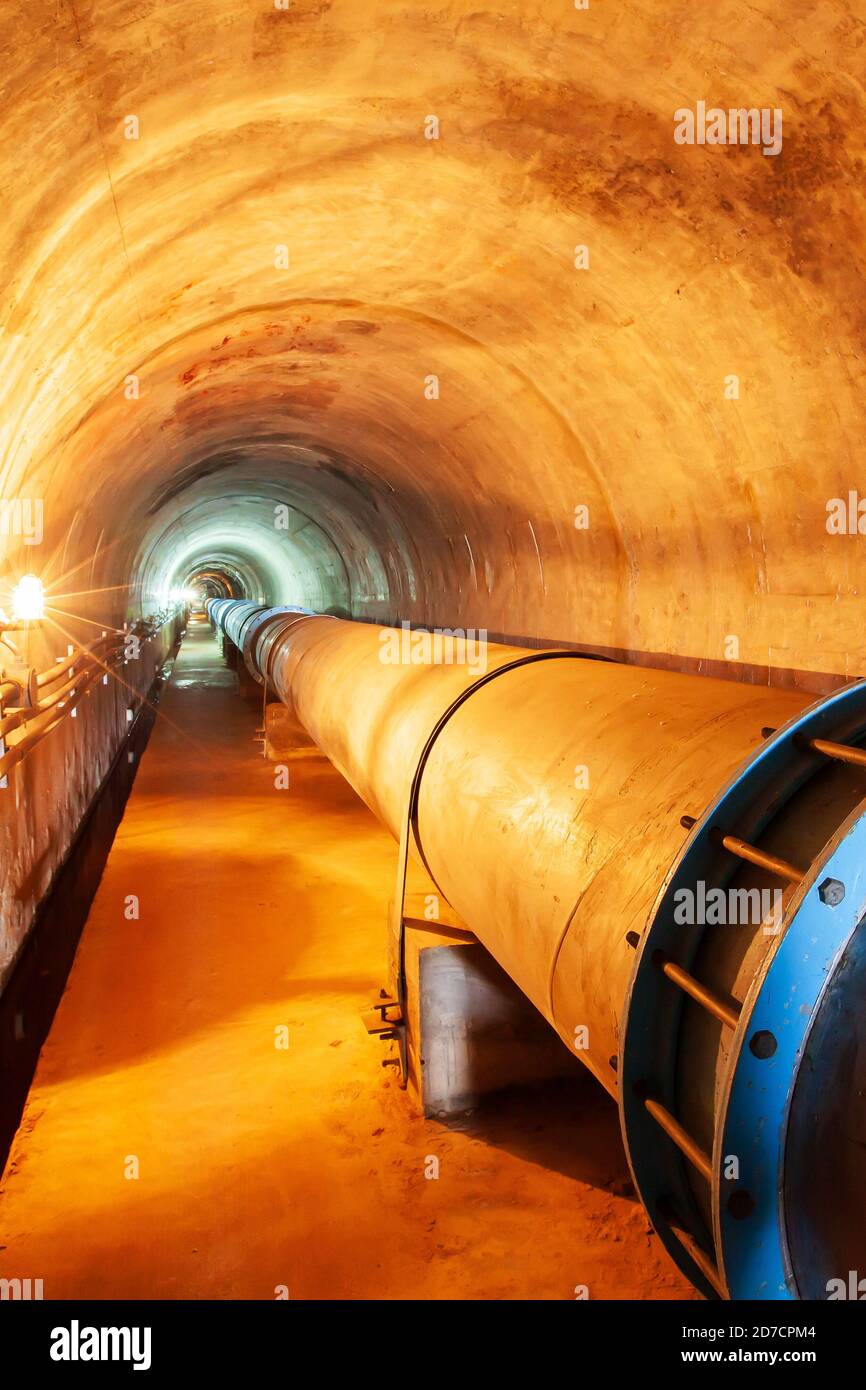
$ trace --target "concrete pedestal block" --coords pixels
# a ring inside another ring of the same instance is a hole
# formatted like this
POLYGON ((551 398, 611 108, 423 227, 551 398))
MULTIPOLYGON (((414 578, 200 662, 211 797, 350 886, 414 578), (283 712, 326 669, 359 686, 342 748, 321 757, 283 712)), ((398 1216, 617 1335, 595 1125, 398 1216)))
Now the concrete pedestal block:
POLYGON ((244 662, 239 660, 234 667, 238 685, 238 693, 244 699, 261 703, 262 699, 262 687, 250 674, 244 662))
POLYGON ((307 756, 318 753, 316 746, 292 712, 282 703, 274 702, 266 705, 264 715, 264 752, 267 759, 273 762, 282 762, 292 757, 307 756))
POLYGON ((410 1091, 426 1116, 447 1117, 476 1107, 482 1098, 508 1086, 576 1074, 581 1068, 577 1059, 487 951, 457 921, 441 920, 453 914, 441 903, 439 921, 426 922, 421 914, 410 917, 411 903, 407 900, 405 959, 407 990, 407 1037, 410 1091))

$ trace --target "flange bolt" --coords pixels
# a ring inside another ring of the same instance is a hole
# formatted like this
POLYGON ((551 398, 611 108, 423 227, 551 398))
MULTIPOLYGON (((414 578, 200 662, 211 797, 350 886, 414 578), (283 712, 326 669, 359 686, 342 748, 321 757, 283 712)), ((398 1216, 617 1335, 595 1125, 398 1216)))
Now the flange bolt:
POLYGON ((845 896, 845 887, 842 882, 834 878, 827 878, 819 885, 818 892, 821 900, 825 905, 835 906, 842 902, 845 896))

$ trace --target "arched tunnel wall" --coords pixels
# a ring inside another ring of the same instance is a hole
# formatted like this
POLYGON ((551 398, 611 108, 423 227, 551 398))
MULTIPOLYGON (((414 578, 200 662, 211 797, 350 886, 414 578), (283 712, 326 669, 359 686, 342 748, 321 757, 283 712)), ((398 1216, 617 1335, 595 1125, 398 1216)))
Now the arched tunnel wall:
MULTIPOLYGON (((860 24, 852 5, 787 6, 784 21, 736 0, 705 10, 689 5, 494 8, 337 0, 221 0, 202 8, 165 0, 155 9, 66 0, 50 11, 15 0, 0 15, 7 74, 2 118, 6 211, 1 230, 0 481, 5 508, 0 553, 0 607, 23 571, 43 576, 54 626, 34 642, 34 662, 55 660, 57 642, 151 613, 198 568, 232 566, 249 597, 344 612, 372 621, 475 626, 518 643, 568 642, 642 662, 821 690, 862 670, 860 534, 828 531, 828 502, 857 490, 861 423, 863 185, 854 130, 861 117, 860 24), (782 109, 785 141, 780 152, 676 144, 673 111, 701 101, 782 109)), ((28 884, 36 861, 12 799, 0 793, 11 878, 28 884)), ((55 833, 55 859, 74 832, 68 815, 55 833)), ((23 921, 36 894, 21 887, 23 921)), ((56 775, 76 776, 71 753, 56 775)))

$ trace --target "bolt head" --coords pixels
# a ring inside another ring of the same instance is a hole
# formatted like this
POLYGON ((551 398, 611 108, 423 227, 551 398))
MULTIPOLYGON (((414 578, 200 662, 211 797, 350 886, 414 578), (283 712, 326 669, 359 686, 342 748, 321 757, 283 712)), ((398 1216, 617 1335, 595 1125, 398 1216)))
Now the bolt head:
POLYGON ((825 905, 835 906, 842 902, 845 896, 845 885, 840 881, 833 878, 827 878, 819 885, 818 892, 821 900, 825 905))

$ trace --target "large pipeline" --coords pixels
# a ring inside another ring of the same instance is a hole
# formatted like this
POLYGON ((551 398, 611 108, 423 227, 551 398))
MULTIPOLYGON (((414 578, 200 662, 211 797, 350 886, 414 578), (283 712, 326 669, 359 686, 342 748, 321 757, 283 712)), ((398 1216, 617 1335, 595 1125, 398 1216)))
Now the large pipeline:
POLYGON ((862 925, 866 904, 866 685, 858 681, 812 704, 799 694, 552 652, 441 640, 339 619, 257 610, 254 640, 229 600, 208 605, 215 627, 241 638, 248 666, 295 714, 312 738, 397 839, 410 818, 411 845, 444 897, 619 1104, 624 1140, 637 1190, 660 1237, 679 1265, 704 1294, 741 1299, 826 1298, 866 1262, 866 1100, 866 939, 862 925))

